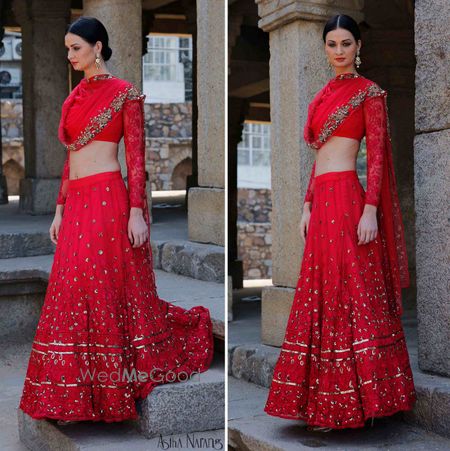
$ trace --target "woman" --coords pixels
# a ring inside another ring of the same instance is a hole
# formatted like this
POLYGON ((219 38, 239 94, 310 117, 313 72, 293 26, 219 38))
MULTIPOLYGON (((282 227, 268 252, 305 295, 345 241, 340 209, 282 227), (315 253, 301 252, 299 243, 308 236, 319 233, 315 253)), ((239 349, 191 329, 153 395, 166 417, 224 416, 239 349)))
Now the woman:
POLYGON ((381 417, 413 408, 416 396, 402 324, 401 288, 409 286, 409 276, 402 220, 396 188, 388 126, 386 92, 373 82, 357 74, 355 64, 359 67, 360 32, 355 21, 348 16, 338 15, 329 20, 322 32, 327 56, 336 74, 315 97, 310 105, 305 130, 305 140, 316 153, 305 201, 301 224, 301 230, 305 245, 300 273, 280 355, 276 364, 268 398, 264 409, 269 415, 306 421, 309 430, 329 431, 335 429, 363 427, 368 418, 381 417), (367 191, 363 189, 356 172, 356 157, 364 134, 367 147, 367 191))
POLYGON ((96 18, 82 17, 69 26, 65 39, 69 59, 75 70, 83 70, 86 76, 73 90, 63 104, 59 135, 67 150, 55 217, 50 229, 51 238, 57 244, 47 290, 30 357, 20 408, 34 419, 57 418, 60 425, 83 420, 112 422, 138 418, 135 406, 135 399, 145 398, 157 384, 182 381, 209 368, 213 355, 213 336, 209 310, 199 305, 187 310, 162 300, 157 295, 149 234, 150 225, 145 186, 145 157, 144 96, 132 84, 109 73, 105 64, 112 52, 108 45, 108 35, 103 25, 96 18), (128 191, 122 178, 117 157, 118 143, 124 135, 128 184, 128 191))

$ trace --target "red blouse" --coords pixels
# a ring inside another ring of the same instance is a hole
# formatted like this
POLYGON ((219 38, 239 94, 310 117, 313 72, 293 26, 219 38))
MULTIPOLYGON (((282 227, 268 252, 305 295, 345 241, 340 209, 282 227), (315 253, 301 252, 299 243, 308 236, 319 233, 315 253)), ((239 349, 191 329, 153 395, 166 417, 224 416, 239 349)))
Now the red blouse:
MULTIPOLYGON (((379 95, 365 97, 361 108, 354 108, 345 120, 339 121, 339 116, 331 120, 332 135, 351 138, 361 141, 366 135, 367 157, 367 185, 365 203, 378 206, 380 197, 382 178, 382 172, 384 149, 383 139, 387 130, 387 116, 383 96, 379 95)), ((347 111, 339 113, 336 109, 337 104, 333 102, 334 98, 338 97, 341 90, 345 90, 345 82, 356 77, 352 74, 340 74, 334 78, 317 94, 310 107, 308 122, 305 128, 305 134, 314 145, 310 146, 317 149, 329 136, 321 137, 321 133, 325 135, 324 128, 334 111, 336 116, 345 115, 347 111)), ((312 202, 313 198, 316 162, 314 160, 304 202, 312 202)), ((383 92, 377 85, 373 84, 378 89, 383 92)))
MULTIPOLYGON (((403 222, 397 190, 387 110, 387 93, 371 80, 354 73, 345 73, 337 76, 324 86, 315 97, 309 106, 307 122, 304 131, 304 139, 311 148, 317 151, 333 136, 347 136, 360 140, 365 133, 367 148, 367 188, 365 194, 365 203, 377 206, 376 212, 383 255, 383 272, 393 289, 393 294, 398 314, 402 314, 401 288, 409 286, 410 280, 403 222)), ((316 162, 314 162, 304 202, 313 201, 316 162)))
POLYGON ((72 91, 63 105, 58 137, 67 149, 67 154, 61 177, 61 182, 57 200, 57 204, 61 205, 65 204, 70 168, 69 152, 82 150, 85 145, 94 140, 107 141, 117 143, 124 137, 129 199, 129 206, 143 209, 146 198, 145 185, 146 181, 145 162, 145 134, 144 103, 145 95, 140 93, 131 83, 108 74, 99 74, 88 78, 84 78, 72 91))

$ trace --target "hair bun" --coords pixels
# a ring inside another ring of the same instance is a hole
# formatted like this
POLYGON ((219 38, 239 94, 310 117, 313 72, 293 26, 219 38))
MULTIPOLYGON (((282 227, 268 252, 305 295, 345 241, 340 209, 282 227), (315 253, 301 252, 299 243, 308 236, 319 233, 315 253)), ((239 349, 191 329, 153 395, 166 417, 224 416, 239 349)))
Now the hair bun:
POLYGON ((112 53, 112 49, 108 46, 109 47, 106 47, 102 53, 105 61, 108 61, 111 57, 112 53))

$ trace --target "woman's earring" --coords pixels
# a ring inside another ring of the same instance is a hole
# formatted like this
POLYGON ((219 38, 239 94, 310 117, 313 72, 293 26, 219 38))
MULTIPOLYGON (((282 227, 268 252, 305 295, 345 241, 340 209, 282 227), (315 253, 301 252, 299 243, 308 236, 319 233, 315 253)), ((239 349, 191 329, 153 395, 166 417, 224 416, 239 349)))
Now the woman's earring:
POLYGON ((355 64, 358 69, 361 64, 360 53, 360 52, 358 48, 357 53, 355 60, 355 64))
POLYGON ((95 59, 95 64, 97 69, 100 69, 100 58, 98 53, 95 59))

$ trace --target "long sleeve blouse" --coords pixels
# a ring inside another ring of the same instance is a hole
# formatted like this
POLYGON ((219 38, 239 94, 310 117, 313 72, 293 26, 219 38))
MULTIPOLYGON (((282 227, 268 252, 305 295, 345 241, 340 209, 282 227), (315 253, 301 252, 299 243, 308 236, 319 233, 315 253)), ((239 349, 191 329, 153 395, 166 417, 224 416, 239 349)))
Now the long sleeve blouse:
POLYGON ((130 83, 107 74, 100 74, 82 80, 69 96, 63 106, 63 112, 60 125, 60 138, 65 145, 67 150, 66 159, 62 170, 60 186, 57 201, 57 205, 65 205, 70 168, 70 151, 82 151, 82 147, 92 140, 108 141, 117 143, 124 139, 129 201, 129 206, 143 208, 146 197, 145 144, 145 129, 144 106, 145 95, 140 93, 135 86, 130 83), (80 119, 89 111, 89 123, 80 126, 80 119))

